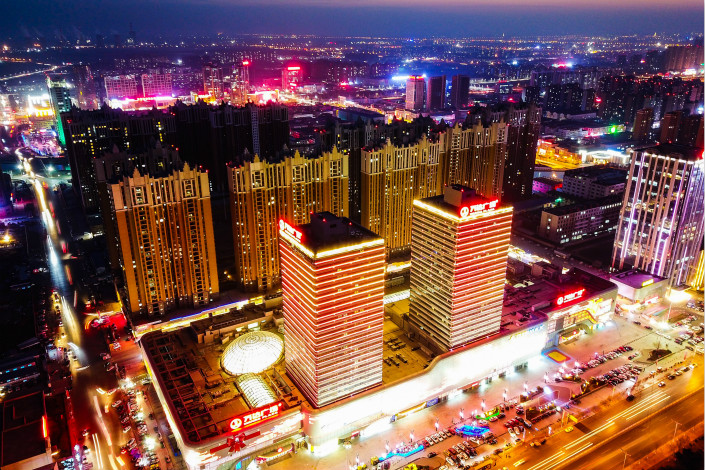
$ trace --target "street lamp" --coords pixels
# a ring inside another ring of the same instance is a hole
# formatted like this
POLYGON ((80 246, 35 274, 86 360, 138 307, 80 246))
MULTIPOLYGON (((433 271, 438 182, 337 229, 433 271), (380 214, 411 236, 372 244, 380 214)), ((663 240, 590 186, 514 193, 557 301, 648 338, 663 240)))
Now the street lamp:
POLYGON ((460 419, 463 420, 464 418, 464 408, 461 408, 459 412, 460 419))
POLYGON ((385 447, 387 454, 390 452, 390 448, 389 441, 386 441, 385 447))
POLYGON ((439 429, 439 419, 437 418, 436 417, 435 426, 436 431, 440 430, 439 429))
POLYGON ((412 429, 410 433, 410 442, 413 443, 414 439, 414 430, 412 429))
POLYGON ((674 420, 671 420, 675 423, 674 436, 673 434, 673 439, 675 439, 678 427, 681 423, 678 422, 674 420))
POLYGON ((524 382, 524 388, 525 392, 528 391, 528 382, 524 382))
POLYGON ((481 404, 482 411, 484 412, 485 408, 485 401, 486 400, 482 399, 481 404))
POLYGON ((544 382, 547 383, 548 379, 548 375, 547 371, 544 375, 544 382))

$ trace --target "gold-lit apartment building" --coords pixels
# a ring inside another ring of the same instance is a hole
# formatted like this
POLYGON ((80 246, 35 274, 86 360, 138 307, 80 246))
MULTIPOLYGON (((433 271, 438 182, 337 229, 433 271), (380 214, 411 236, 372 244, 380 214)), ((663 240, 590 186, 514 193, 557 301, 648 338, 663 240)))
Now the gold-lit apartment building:
POLYGON ((239 283, 246 289, 261 291, 269 290, 280 282, 280 268, 278 248, 278 223, 281 218, 298 225, 309 223, 311 213, 327 211, 339 217, 348 217, 348 157, 334 148, 331 152, 326 152, 316 158, 305 158, 297 152, 291 157, 286 157, 281 161, 272 163, 260 160, 257 156, 239 166, 228 168, 228 172, 235 255, 236 273, 239 283))
POLYGON ((441 151, 443 147, 442 141, 431 142, 425 135, 421 140, 412 145, 396 146, 388 139, 384 145, 376 148, 363 148, 361 154, 361 220, 362 226, 385 238, 387 256, 409 249, 411 240, 411 218, 414 199, 436 196, 442 191, 443 176, 441 172, 441 151))
POLYGON ((158 315, 177 308, 204 306, 215 298, 219 292, 208 175, 185 164, 181 170, 175 170, 162 176, 141 175, 136 169, 131 176, 125 176, 117 183, 110 185, 111 203, 115 218, 129 311, 135 314, 158 315))
POLYGON ((507 154, 507 124, 500 118, 484 126, 479 120, 474 125, 464 128, 457 124, 453 127, 447 129, 445 133, 446 154, 443 163, 444 185, 458 184, 474 188, 479 193, 486 197, 501 197, 504 171, 507 154))
POLYGON ((398 254, 409 250, 411 241, 411 217, 414 200, 441 195, 445 186, 457 184, 475 188, 479 194, 489 198, 501 198, 504 169, 507 153, 507 126, 500 117, 493 117, 492 122, 485 124, 479 122, 465 128, 458 124, 439 133, 432 140, 425 137, 410 145, 395 146, 388 140, 384 145, 374 148, 363 148, 361 159, 361 222, 363 226, 385 238, 387 256, 398 254))

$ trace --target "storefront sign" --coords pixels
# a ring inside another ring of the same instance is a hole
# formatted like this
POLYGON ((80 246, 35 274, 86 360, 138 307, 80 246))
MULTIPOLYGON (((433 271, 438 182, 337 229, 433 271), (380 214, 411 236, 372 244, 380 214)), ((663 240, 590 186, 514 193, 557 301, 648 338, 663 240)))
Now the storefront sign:
POLYGON ((280 401, 275 403, 254 409, 246 413, 233 418, 229 424, 230 429, 235 432, 251 427, 278 417, 283 406, 283 402, 280 401))
POLYGON ((652 279, 650 279, 643 282, 642 282, 641 286, 642 288, 645 287, 654 283, 654 280, 652 279))
POLYGON ((576 300, 582 298, 585 292, 584 288, 573 292, 559 296, 556 300, 556 304, 560 306, 576 300))

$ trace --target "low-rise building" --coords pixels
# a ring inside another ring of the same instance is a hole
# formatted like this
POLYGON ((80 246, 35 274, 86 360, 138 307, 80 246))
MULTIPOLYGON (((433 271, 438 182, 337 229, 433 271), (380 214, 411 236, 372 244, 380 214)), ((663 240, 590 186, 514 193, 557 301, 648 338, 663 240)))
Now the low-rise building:
POLYGON ((574 196, 591 199, 605 197, 616 194, 623 194, 626 183, 627 171, 615 168, 602 166, 593 166, 565 171, 563 178, 563 183, 562 192, 574 196))
POLYGON ((665 297, 668 287, 668 279, 663 277, 653 275, 638 269, 631 269, 623 272, 610 274, 610 280, 617 285, 619 295, 635 303, 653 303, 665 297))
POLYGON ((548 208, 542 211, 540 225, 538 231, 539 236, 555 243, 562 244, 575 243, 587 238, 592 238, 608 234, 616 230, 619 219, 619 214, 622 203, 622 194, 592 200, 548 208))
POLYGON ((552 178, 541 177, 534 178, 533 182, 532 193, 547 193, 553 191, 562 187, 563 185, 561 180, 552 178))

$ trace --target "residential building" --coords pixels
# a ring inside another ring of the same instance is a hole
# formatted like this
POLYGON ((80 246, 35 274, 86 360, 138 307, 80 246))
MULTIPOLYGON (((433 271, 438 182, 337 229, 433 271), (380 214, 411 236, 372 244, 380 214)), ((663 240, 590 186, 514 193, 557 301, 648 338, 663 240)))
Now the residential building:
POLYGON ((295 225, 309 223, 311 213, 326 211, 344 218, 348 213, 348 167, 347 156, 334 149, 330 152, 324 152, 321 156, 314 158, 303 157, 298 152, 278 162, 266 162, 257 156, 240 164, 229 167, 228 172, 236 269, 236 279, 244 289, 256 291, 267 291, 278 285, 280 280, 279 254, 277 250, 277 239, 278 221, 284 219, 295 225))
POLYGON ((128 113, 118 109, 112 109, 105 105, 97 110, 81 110, 74 108, 61 115, 62 124, 66 134, 66 151, 71 169, 73 189, 79 194, 84 211, 92 212, 99 208, 98 188, 93 160, 112 150, 117 145, 118 149, 131 152, 139 152, 147 150, 159 143, 164 147, 175 146, 177 128, 174 114, 156 110, 139 113, 128 113))
POLYGON ((651 139, 654 119, 654 112, 653 108, 645 108, 637 111, 632 132, 632 139, 638 141, 645 141, 651 139))
POLYGON ((348 219, 328 212, 311 214, 310 223, 302 225, 291 224, 284 219, 279 220, 279 245, 282 269, 283 311, 286 332, 285 362, 287 373, 314 408, 318 408, 373 387, 382 383, 385 251, 383 239, 348 219))
POLYGON ((172 79, 171 73, 148 73, 146 74, 142 74, 141 78, 143 95, 145 97, 171 97, 173 92, 172 79))
POLYGON ((450 104, 452 108, 459 109, 468 106, 469 90, 469 85, 470 81, 469 76, 460 74, 452 76, 450 95, 450 104))
POLYGON ((143 175, 136 168, 131 176, 124 176, 121 181, 110 186, 111 203, 116 223, 124 279, 125 309, 135 316, 159 316, 177 308, 205 306, 218 296, 219 290, 209 186, 207 173, 190 167, 186 163, 183 168, 162 176, 143 175))
POLYGON ((137 89, 137 79, 135 75, 120 75, 116 76, 105 76, 104 81, 107 100, 120 100, 128 98, 132 98, 133 99, 139 96, 137 89))
POLYGON ((632 267, 637 268, 658 276, 669 278, 674 286, 686 283, 702 250, 704 211, 704 163, 701 149, 673 144, 663 144, 635 152, 632 157, 612 258, 612 268, 620 271, 632 267))
POLYGON ((427 110, 437 110, 445 108, 446 79, 445 75, 429 78, 427 97, 427 110))
POLYGON ((442 141, 431 142, 425 135, 420 141, 410 145, 394 146, 389 139, 382 146, 362 148, 361 157, 361 225, 384 238, 388 256, 406 251, 410 248, 411 238, 411 219, 414 200, 437 195, 441 193, 443 178, 440 159, 443 145, 442 141))
POLYGON ((508 125, 507 138, 507 156, 503 176, 502 199, 509 201, 516 201, 528 198, 532 195, 533 180, 537 146, 541 124, 541 108, 530 104, 524 107, 512 107, 507 111, 505 121, 508 125))
POLYGON ((409 319, 412 328, 434 351, 445 352, 496 333, 500 328, 512 214, 512 206, 500 206, 498 199, 482 197, 472 189, 458 185, 446 186, 444 195, 414 201, 412 229, 411 276, 409 319))
POLYGON ((203 67, 203 84, 204 93, 213 97, 214 99, 219 100, 223 98, 224 94, 224 90, 223 73, 221 68, 213 65, 212 63, 203 67))

